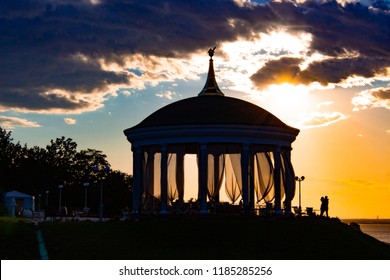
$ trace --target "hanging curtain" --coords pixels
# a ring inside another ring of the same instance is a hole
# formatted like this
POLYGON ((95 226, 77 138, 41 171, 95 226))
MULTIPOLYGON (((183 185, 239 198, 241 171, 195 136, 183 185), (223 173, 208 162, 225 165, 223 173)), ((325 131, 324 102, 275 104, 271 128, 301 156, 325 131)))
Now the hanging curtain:
POLYGON ((155 201, 157 200, 155 196, 155 168, 155 150, 151 147, 143 152, 142 163, 142 175, 143 173, 142 182, 143 189, 142 198, 142 209, 149 211, 153 211, 155 207, 155 201))
POLYGON ((275 195, 274 190, 274 178, 273 176, 274 170, 270 152, 262 152, 260 153, 256 153, 254 157, 254 166, 253 170, 254 174, 253 174, 255 186, 255 191, 257 199, 257 203, 263 200, 267 203, 273 200, 275 195))
POLYGON ((226 154, 225 157, 225 191, 232 204, 236 202, 241 195, 242 190, 241 167, 241 159, 240 154, 226 154))
POLYGON ((148 194, 154 195, 154 178, 153 180, 154 174, 154 151, 150 150, 149 151, 145 151, 143 154, 142 163, 143 169, 143 182, 144 192, 148 194))
POLYGON ((159 199, 160 199, 161 195, 161 154, 160 152, 156 152, 154 158, 154 196, 159 199))
POLYGON ((293 167, 291 162, 290 153, 289 151, 282 151, 281 156, 282 154, 282 160, 285 171, 285 180, 284 184, 285 196, 285 204, 287 205, 291 205, 291 202, 295 195, 295 175, 293 167))
POLYGON ((225 157, 224 154, 220 154, 216 153, 217 154, 209 154, 208 157, 208 186, 207 190, 208 200, 218 202, 219 200, 219 196, 220 188, 221 188, 224 176, 225 157))

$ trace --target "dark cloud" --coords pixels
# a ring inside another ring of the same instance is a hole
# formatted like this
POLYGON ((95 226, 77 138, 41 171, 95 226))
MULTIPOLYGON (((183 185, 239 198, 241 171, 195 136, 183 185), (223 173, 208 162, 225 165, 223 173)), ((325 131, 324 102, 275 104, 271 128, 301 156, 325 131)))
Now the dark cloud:
POLYGON ((60 107, 67 108, 91 106, 86 99, 56 94, 47 95, 55 90, 62 90, 76 95, 80 92, 87 94, 104 93, 109 85, 121 85, 131 83, 131 75, 102 69, 99 59, 121 64, 124 56, 137 53, 165 57, 186 57, 189 53, 238 38, 248 38, 259 32, 267 32, 283 25, 290 32, 307 32, 313 35, 311 51, 330 56, 329 60, 312 64, 303 72, 298 67, 299 61, 283 60, 268 63, 263 70, 274 75, 268 78, 260 71, 253 76, 254 83, 261 87, 270 82, 276 82, 281 79, 278 74, 290 75, 293 81, 307 83, 314 81, 325 83, 337 81, 354 74, 361 74, 366 77, 374 75, 389 66, 390 16, 379 3, 375 9, 356 4, 341 5, 333 1, 319 3, 315 2, 297 3, 288 1, 240 7, 234 1, 222 0, 175 1, 107 0, 94 5, 91 1, 61 0, 2 0, 0 6, 0 108, 22 108, 28 110, 40 110, 60 107), (335 60, 338 56, 350 52, 359 53, 358 59, 335 60), (78 55, 87 56, 88 60, 76 59, 78 55), (365 69, 359 69, 359 65, 363 65, 365 69))
POLYGON ((262 89, 266 88, 269 84, 277 84, 284 83, 297 84, 301 83, 299 76, 301 71, 299 65, 304 59, 284 57, 278 60, 273 60, 268 62, 256 73, 251 76, 252 81, 258 88, 262 89))
MULTIPOLYGON (((374 77, 379 74, 386 75, 386 68, 390 66, 390 14, 382 9, 373 9, 357 3, 348 3, 343 6, 334 1, 330 1, 321 3, 308 1, 294 8, 291 4, 282 10, 288 15, 284 23, 288 28, 297 32, 305 31, 312 35, 312 42, 309 53, 318 52, 329 57, 325 60, 312 62, 304 71, 298 68, 300 60, 284 59, 269 62, 250 78, 258 88, 262 88, 278 80, 286 80, 284 75, 293 74, 289 82, 293 84, 308 84, 312 82, 318 82, 324 85, 341 82, 349 77, 360 76, 367 78, 374 77), (271 69, 274 74, 280 72, 280 77, 265 77, 271 69)), ((273 5, 272 7, 285 6, 284 2, 273 5)))
POLYGON ((378 99, 388 102, 390 102, 390 88, 382 88, 373 92, 373 96, 378 99))
POLYGON ((379 75, 386 75, 386 67, 390 67, 390 60, 379 57, 370 57, 330 58, 319 61, 313 62, 305 69, 301 70, 300 65, 304 60, 299 58, 284 57, 278 60, 272 60, 268 62, 260 69, 250 77, 256 88, 263 89, 271 84, 288 83, 295 85, 301 84, 306 85, 317 82, 325 86, 331 83, 335 84, 343 82, 349 77, 358 76, 366 78, 370 78, 379 75))

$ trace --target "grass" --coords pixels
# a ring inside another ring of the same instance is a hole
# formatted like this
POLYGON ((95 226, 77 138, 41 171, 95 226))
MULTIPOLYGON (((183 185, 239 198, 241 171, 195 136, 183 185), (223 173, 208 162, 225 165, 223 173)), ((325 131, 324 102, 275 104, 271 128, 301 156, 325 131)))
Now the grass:
POLYGON ((28 220, 21 218, 14 218, 0 217, 0 256, 2 260, 11 259, 39 259, 38 243, 36 239, 34 231, 33 224, 28 222, 28 220))
MULTIPOLYGON (((125 259, 298 259, 314 259, 318 260, 329 259, 390 259, 390 246, 352 228, 336 219, 309 219, 304 218, 268 220, 251 217, 211 217, 173 217, 150 219, 142 219, 138 221, 97 223, 91 222, 52 222, 42 223, 41 227, 50 259, 110 259, 114 260, 125 259)), ((2 258, 29 259, 37 258, 37 243, 34 239, 33 228, 25 223, 16 223, 5 222, 0 223, 1 241, 8 239, 5 243, 14 243, 1 249, 2 258), (12 229, 6 234, 2 233, 4 228, 12 229), (17 247, 17 252, 9 252, 17 247)))

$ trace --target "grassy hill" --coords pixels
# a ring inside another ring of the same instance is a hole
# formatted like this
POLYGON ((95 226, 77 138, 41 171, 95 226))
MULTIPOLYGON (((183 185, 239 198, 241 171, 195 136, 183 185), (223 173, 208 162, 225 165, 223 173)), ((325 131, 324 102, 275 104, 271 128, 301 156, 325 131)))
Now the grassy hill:
MULTIPOLYGON (((93 222, 53 222, 41 223, 41 228, 50 259, 209 259, 313 259, 318 260, 333 259, 390 259, 390 246, 371 237, 341 222, 337 219, 297 218, 261 219, 257 217, 195 217, 175 217, 142 219, 138 221, 97 223, 93 222)), ((38 259, 39 255, 35 238, 33 226, 22 222, 15 223, 2 221, 0 225, 1 259, 38 259)))

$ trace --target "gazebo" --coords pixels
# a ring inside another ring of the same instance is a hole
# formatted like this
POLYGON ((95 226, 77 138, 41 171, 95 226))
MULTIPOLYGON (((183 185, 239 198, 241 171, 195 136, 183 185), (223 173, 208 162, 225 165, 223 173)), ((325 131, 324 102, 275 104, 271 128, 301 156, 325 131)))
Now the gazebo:
POLYGON ((214 48, 208 51, 210 57, 208 75, 204 88, 197 96, 172 103, 154 112, 138 124, 123 131, 131 145, 133 154, 133 214, 139 214, 153 204, 159 204, 159 214, 168 214, 173 201, 183 202, 184 194, 184 155, 195 154, 197 158, 198 176, 198 196, 199 214, 209 213, 208 205, 219 202, 220 189, 224 187, 231 204, 240 201, 245 213, 251 213, 258 202, 273 203, 273 211, 278 214, 291 212, 291 202, 295 194, 295 177, 291 159, 291 145, 299 133, 298 129, 288 126, 271 113, 258 106, 240 99, 225 96, 216 84, 213 63, 214 48))

